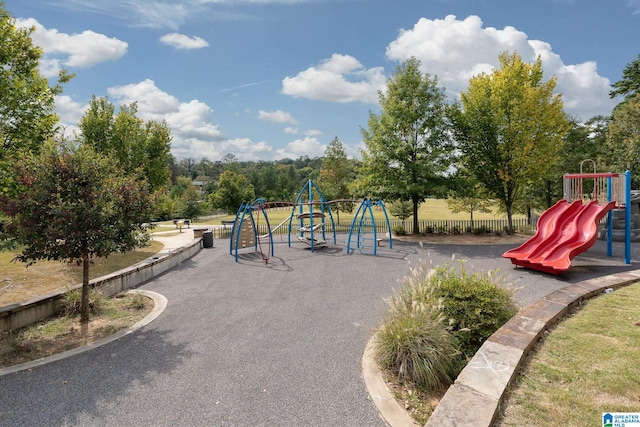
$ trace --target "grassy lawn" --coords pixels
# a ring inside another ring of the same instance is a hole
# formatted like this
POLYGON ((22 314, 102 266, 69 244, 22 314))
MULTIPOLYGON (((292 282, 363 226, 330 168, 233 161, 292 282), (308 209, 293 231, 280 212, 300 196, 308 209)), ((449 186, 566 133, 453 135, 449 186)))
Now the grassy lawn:
MULTIPOLYGON (((67 289, 82 282, 82 268, 78 265, 52 261, 39 261, 28 267, 22 263, 10 261, 15 257, 15 252, 0 251, 0 307, 27 300, 54 292, 67 289)), ((96 278, 121 269, 143 260, 163 249, 163 244, 152 240, 149 246, 129 253, 121 254, 117 253, 105 258, 96 259, 90 267, 90 279, 96 278)))
POLYGON ((584 307, 561 322, 540 344, 520 373, 503 406, 503 417, 498 421, 498 426, 601 426, 602 412, 638 412, 640 408, 640 365, 637 360, 640 350, 640 282, 601 296, 586 303, 584 307))
MULTIPOLYGON (((429 199, 420 205, 418 216, 422 220, 440 220, 444 219, 455 220, 470 220, 469 213, 452 213, 447 207, 445 199, 429 199)), ((290 216, 292 207, 281 207, 281 208, 268 209, 267 213, 270 223, 275 226, 290 216)), ((507 216, 500 212, 496 206, 491 213, 474 213, 474 219, 478 220, 485 219, 503 219, 507 216)), ((206 220, 196 223, 199 225, 220 225, 222 220, 231 220, 235 219, 235 215, 228 215, 211 220, 206 220)), ((355 205, 352 213, 340 212, 340 223, 349 223, 355 214, 358 207, 359 206, 355 205)), ((382 210, 378 208, 373 208, 374 216, 378 219, 385 219, 382 210)), ((524 218, 524 215, 514 215, 514 218, 524 218)), ((337 213, 332 211, 335 220, 337 221, 337 213)), ((171 221, 163 223, 166 225, 174 225, 171 221)), ((389 219, 397 219, 389 213, 389 219)), ((390 207, 387 206, 387 212, 390 207)), ((407 221, 411 221, 410 217, 407 221)))

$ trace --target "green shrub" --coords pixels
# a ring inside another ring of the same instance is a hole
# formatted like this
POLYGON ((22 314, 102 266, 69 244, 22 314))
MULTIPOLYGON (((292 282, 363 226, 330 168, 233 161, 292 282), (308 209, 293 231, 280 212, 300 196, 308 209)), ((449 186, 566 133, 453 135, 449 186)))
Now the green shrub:
POLYGON ((483 234, 487 234, 492 232, 492 231, 488 226, 484 225, 477 227, 472 230, 472 233, 478 235, 483 234))
POLYGON ((391 372, 401 381, 414 384, 421 389, 434 390, 451 383, 469 358, 473 355, 486 339, 518 311, 512 297, 512 292, 494 285, 495 272, 469 274, 461 263, 459 271, 449 265, 441 266, 435 270, 423 262, 402 280, 403 288, 394 294, 389 303, 390 309, 383 325, 376 333, 376 353, 378 361, 382 368, 391 372))
POLYGON ((441 300, 443 312, 449 322, 450 331, 457 340, 460 346, 460 350, 469 358, 473 355, 487 338, 517 313, 518 309, 513 299, 513 292, 509 290, 498 286, 493 283, 496 279, 495 272, 469 274, 466 270, 462 262, 459 271, 450 266, 443 266, 437 269, 432 279, 434 287, 434 297, 441 300))
POLYGON ((406 235, 406 231, 404 227, 401 225, 395 225, 392 229, 393 234, 399 235, 401 236, 406 235))

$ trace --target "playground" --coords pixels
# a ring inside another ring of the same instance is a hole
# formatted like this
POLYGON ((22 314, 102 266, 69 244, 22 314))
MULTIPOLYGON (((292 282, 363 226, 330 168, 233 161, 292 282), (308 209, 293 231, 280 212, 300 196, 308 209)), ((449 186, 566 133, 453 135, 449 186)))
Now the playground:
MULTIPOLYGON (((638 268, 639 247, 630 247, 632 263, 625 262, 625 242, 611 241, 612 256, 608 256, 609 241, 599 240, 572 260, 571 268, 559 275, 513 265, 503 254, 514 248, 514 244, 465 245, 394 240, 392 244, 376 245, 376 255, 361 253, 354 244, 354 228, 349 232, 313 235, 331 243, 317 248, 285 235, 272 236, 268 243, 272 249, 266 262, 262 251, 253 244, 234 252, 231 239, 221 239, 172 270, 146 283, 142 288, 162 294, 170 301, 164 313, 149 325, 110 344, 50 364, 0 377, 0 386, 4 390, 0 420, 7 419, 19 425, 142 425, 153 419, 155 425, 327 425, 384 426, 361 374, 362 355, 373 330, 379 326, 387 310, 385 300, 401 285, 397 282, 421 261, 437 265, 465 260, 468 271, 500 270, 505 286, 517 290, 515 296, 521 306, 528 307, 573 285, 580 287, 591 279, 604 284, 608 278, 620 278, 638 268)), ((194 233, 190 228, 177 236, 194 233)))

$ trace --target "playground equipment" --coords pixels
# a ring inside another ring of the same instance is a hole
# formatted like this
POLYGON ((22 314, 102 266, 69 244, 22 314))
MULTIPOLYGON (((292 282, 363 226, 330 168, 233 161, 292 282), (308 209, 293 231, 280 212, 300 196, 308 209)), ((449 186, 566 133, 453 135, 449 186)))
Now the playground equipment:
MULTIPOLYGON (((330 205, 337 202, 357 202, 353 200, 345 200, 327 201, 323 193, 313 181, 309 180, 297 195, 295 202, 267 202, 260 197, 251 203, 243 202, 238 210, 232 227, 230 239, 230 254, 235 256, 237 262, 239 249, 252 248, 260 253, 265 264, 274 253, 273 232, 288 223, 288 246, 291 247, 291 238, 292 232, 296 232, 298 241, 308 245, 312 252, 327 245, 327 233, 331 232, 333 236, 333 245, 337 243, 336 228, 330 205), (291 215, 272 229, 267 214, 267 208, 279 208, 292 206, 291 215), (264 219, 263 231, 266 226, 267 233, 261 235, 260 217, 264 219), (297 230, 294 231, 293 220, 298 221, 297 230)), ((355 232, 357 247, 362 254, 369 254, 376 255, 378 245, 382 239, 378 237, 376 222, 372 211, 374 207, 382 210, 385 217, 388 233, 390 249, 392 245, 390 222, 383 201, 373 202, 369 197, 362 200, 350 227, 347 248, 347 255, 350 251, 352 238, 355 232)))
POLYGON ((363 254, 376 255, 379 244, 381 240, 378 237, 377 228, 372 208, 374 206, 380 207, 384 214, 388 231, 389 243, 389 248, 392 248, 391 228, 390 223, 385 206, 382 200, 373 203, 369 198, 362 199, 362 201, 351 224, 347 244, 347 254, 350 254, 351 243, 354 230, 356 230, 356 248, 363 254))
POLYGON ((236 263, 238 260, 238 250, 241 249, 251 247, 260 252, 262 258, 266 263, 273 254, 273 244, 272 233, 265 207, 265 203, 264 199, 260 198, 251 203, 243 202, 237 212, 230 236, 230 254, 235 255, 236 263), (259 226, 260 214, 264 219, 268 232, 266 235, 259 235, 259 226), (255 211, 259 212, 257 218, 253 215, 255 211), (263 242, 266 242, 266 252, 263 248, 263 242))
POLYGON ((629 170, 623 174, 611 173, 596 173, 593 160, 586 160, 581 163, 581 174, 564 174, 564 199, 559 201, 540 216, 536 234, 522 245, 504 253, 503 257, 511 259, 514 265, 558 275, 570 269, 573 258, 593 246, 598 237, 598 225, 606 214, 607 240, 607 255, 612 257, 613 249, 612 235, 613 221, 611 213, 612 209, 625 209, 625 263, 631 264, 631 191, 631 176, 629 170), (592 162, 594 173, 582 173, 582 167, 585 162, 592 162))
POLYGON ((299 221, 298 232, 298 240, 310 246, 312 252, 314 252, 316 247, 322 247, 327 245, 326 234, 327 217, 330 221, 330 224, 333 235, 333 244, 336 245, 336 237, 335 224, 329 203, 320 189, 312 180, 308 181, 298 194, 293 206, 291 215, 289 219, 288 234, 288 245, 291 246, 291 236, 294 218, 299 221))

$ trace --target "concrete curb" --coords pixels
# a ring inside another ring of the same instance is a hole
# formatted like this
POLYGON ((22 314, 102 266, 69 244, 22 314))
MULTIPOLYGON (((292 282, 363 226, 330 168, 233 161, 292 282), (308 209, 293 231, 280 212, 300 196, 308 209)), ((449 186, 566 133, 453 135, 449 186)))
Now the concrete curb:
POLYGON ((167 299, 162 295, 158 293, 146 290, 131 290, 126 293, 134 293, 141 294, 150 298, 154 301, 154 307, 150 313, 144 318, 128 328, 90 344, 66 351, 62 353, 53 355, 47 357, 13 366, 6 368, 0 369, 0 376, 2 376, 21 371, 35 368, 49 363, 67 358, 96 348, 102 346, 119 339, 147 325, 160 316, 166 308, 168 303, 167 299))
POLYGON ((415 427, 419 426, 404 408, 399 404, 390 391, 375 360, 374 351, 375 335, 370 338, 365 349, 362 360, 362 375, 368 391, 382 418, 392 427, 415 427))
MULTIPOLYGON (((497 417, 502 399, 515 378, 522 363, 543 334, 579 303, 602 293, 609 288, 615 289, 640 281, 640 269, 591 279, 570 285, 552 293, 523 309, 491 336, 485 342, 449 388, 424 427, 490 427, 497 417)), ((392 427, 414 427, 418 425, 391 394, 373 356, 373 344, 376 340, 374 335, 368 343, 363 356, 362 373, 369 393, 383 419, 392 427)))

